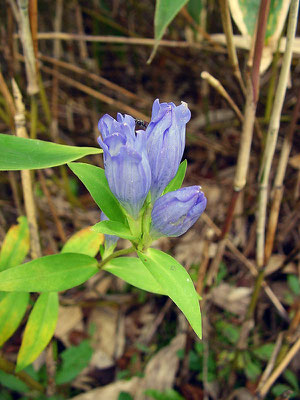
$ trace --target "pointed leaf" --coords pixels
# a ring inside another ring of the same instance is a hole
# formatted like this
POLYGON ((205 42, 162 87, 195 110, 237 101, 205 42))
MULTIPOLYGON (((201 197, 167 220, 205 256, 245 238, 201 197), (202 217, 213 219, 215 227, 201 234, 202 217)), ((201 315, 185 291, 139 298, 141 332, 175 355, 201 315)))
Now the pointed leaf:
POLYGON ((168 26, 178 13, 189 0, 156 0, 155 14, 154 19, 154 34, 156 42, 149 60, 152 60, 156 52, 160 40, 164 34, 168 26))
POLYGON ((98 223, 93 226, 92 229, 96 232, 97 232, 110 235, 114 235, 125 239, 132 240, 136 239, 132 234, 129 228, 126 227, 126 226, 119 222, 107 220, 98 223))
POLYGON ((42 293, 36 302, 31 312, 27 322, 20 350, 18 355, 16 371, 18 372, 30 364, 37 358, 47 345, 53 336, 57 322, 58 314, 58 308, 59 304, 58 299, 58 294, 54 291, 49 293, 42 293))
POLYGON ((180 165, 179 167, 176 175, 170 182, 166 187, 163 193, 164 194, 168 193, 169 192, 174 191, 180 188, 183 182, 185 175, 187 167, 187 160, 184 160, 180 165))
POLYGON ((59 254, 42 257, 21 265, 6 270, 0 273, 0 290, 8 292, 13 291, 37 292, 60 291, 66 290, 81 284, 87 280, 98 271, 97 262, 94 258, 86 255, 74 253, 63 253, 59 254))
POLYGON ((126 219, 124 214, 119 203, 112 193, 110 189, 103 169, 89 164, 79 163, 70 163, 68 165, 73 172, 82 182, 84 184, 98 206, 106 215, 110 220, 114 221, 118 221, 126 224, 126 219))
POLYGON ((30 245, 29 236, 29 230, 27 221, 27 217, 22 216, 18 218, 18 225, 15 225, 10 228, 5 237, 0 253, 0 271, 4 270, 11 267, 19 264, 23 261, 27 254, 29 250, 30 245))
POLYGON ((98 154, 102 153, 102 149, 87 147, 79 147, 63 145, 34 139, 30 139, 13 136, 12 135, 0 134, 0 146, 1 150, 0 155, 0 170, 13 170, 34 169, 47 168, 65 164, 69 162, 83 157, 90 154, 98 154))
POLYGON ((5 293, 5 295, 2 299, 0 303, 0 347, 8 339, 11 337, 18 327, 21 322, 26 310, 27 306, 29 302, 29 293, 21 292, 13 292, 11 293, 5 293))
POLYGON ((119 257, 111 260, 103 269, 109 272, 125 281, 130 284, 140 289, 150 292, 158 294, 166 294, 162 288, 145 266, 139 258, 131 257, 119 257))
POLYGON ((78 253, 88 255, 94 258, 99 251, 100 246, 104 241, 104 235, 96 232, 91 227, 87 227, 74 234, 65 244, 62 249, 60 253, 78 253))
POLYGON ((202 334, 201 315, 198 296, 191 278, 183 266, 176 261, 173 257, 157 249, 149 248, 146 253, 138 252, 138 256, 155 279, 165 292, 175 303, 179 307, 186 317, 197 335, 201 338, 202 334))

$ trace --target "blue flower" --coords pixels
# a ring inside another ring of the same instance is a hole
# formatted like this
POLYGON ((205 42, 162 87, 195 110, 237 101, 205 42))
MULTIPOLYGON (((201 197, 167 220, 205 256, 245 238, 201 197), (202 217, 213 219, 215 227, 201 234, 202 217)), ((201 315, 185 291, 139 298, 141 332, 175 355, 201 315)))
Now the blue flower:
MULTIPOLYGON (((117 242, 119 238, 118 236, 105 234, 105 240, 106 248, 108 249, 115 245, 117 242)), ((100 221, 104 221, 109 220, 109 219, 104 212, 101 212, 100 221)))
POLYGON ((124 208, 132 217, 137 218, 150 188, 151 182, 151 172, 146 150, 146 136, 144 131, 139 131, 135 132, 135 119, 128 115, 123 116, 118 112, 117 121, 106 113, 101 119, 98 125, 101 135, 98 139, 98 141, 104 152, 104 164, 106 177, 110 188, 112 192, 124 208))
POLYGON ((157 199, 153 207, 152 214, 152 223, 150 231, 150 235, 154 238, 157 238, 163 236, 177 237, 185 233, 197 220, 203 212, 206 206, 207 200, 202 191, 200 186, 192 186, 190 187, 185 187, 172 192, 169 192, 157 199))
POLYGON ((191 114, 186 103, 182 102, 181 106, 177 106, 173 103, 160 103, 157 98, 153 104, 151 121, 146 129, 147 141, 147 151, 152 174, 151 189, 151 194, 152 204, 160 196, 167 185, 174 177, 176 174, 183 155, 185 144, 186 123, 191 119, 191 114))

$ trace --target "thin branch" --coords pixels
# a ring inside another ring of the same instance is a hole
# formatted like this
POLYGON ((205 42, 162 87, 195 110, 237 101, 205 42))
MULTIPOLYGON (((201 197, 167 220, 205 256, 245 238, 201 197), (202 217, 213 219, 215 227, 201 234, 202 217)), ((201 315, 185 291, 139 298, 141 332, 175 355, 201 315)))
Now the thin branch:
POLYGON ((259 175, 259 182, 260 186, 259 191, 259 199, 257 223, 257 248, 256 257, 258 266, 262 268, 264 264, 265 231, 267 202, 268 196, 268 188, 271 166, 276 146, 280 122, 281 113, 287 87, 292 57, 292 48, 298 20, 297 18, 298 14, 299 0, 292 0, 290 7, 289 18, 287 32, 287 43, 284 55, 277 88, 274 98, 274 102, 267 135, 266 143, 259 175))

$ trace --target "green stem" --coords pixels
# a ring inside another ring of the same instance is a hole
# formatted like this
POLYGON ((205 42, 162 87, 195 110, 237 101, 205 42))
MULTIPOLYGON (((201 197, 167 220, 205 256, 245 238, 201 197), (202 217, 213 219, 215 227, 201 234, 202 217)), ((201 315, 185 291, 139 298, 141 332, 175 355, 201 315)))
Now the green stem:
POLYGON ((31 98, 31 104, 30 123, 30 138, 32 139, 36 139, 37 135, 37 131, 38 113, 38 107, 37 100, 35 95, 32 95, 31 98))
POLYGON ((133 246, 132 246, 129 248, 117 251, 104 259, 105 260, 101 261, 98 267, 100 269, 102 269, 106 263, 107 263, 111 260, 117 257, 129 254, 135 251, 135 247, 133 246))

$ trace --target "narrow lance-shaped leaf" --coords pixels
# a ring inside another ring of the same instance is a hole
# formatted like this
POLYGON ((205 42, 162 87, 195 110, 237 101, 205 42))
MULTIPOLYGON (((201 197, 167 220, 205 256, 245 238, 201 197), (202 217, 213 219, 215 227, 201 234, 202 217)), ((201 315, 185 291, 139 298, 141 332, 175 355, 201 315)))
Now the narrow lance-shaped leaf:
POLYGON ((159 44, 158 42, 162 37, 165 33, 166 29, 171 22, 184 5, 189 1, 187 0, 156 0, 155 14, 154 19, 154 31, 156 43, 154 47, 150 57, 150 61, 152 60, 156 52, 157 48, 159 44))
POLYGON ((104 235, 100 233, 95 232, 90 226, 81 230, 76 233, 66 242, 61 251, 63 253, 78 253, 85 254, 92 257, 95 257, 99 250, 100 246, 104 241, 104 235))
POLYGON ((157 281, 152 275, 139 258, 131 257, 120 257, 111 260, 103 269, 109 272, 130 284, 140 289, 150 292, 158 294, 166 294, 166 293, 157 281))
POLYGON ((54 292, 42 293, 39 297, 34 306, 27 322, 20 350, 18 354, 16 372, 20 371, 35 360, 45 348, 53 336, 57 322, 58 314, 58 294, 54 292))
POLYGON ((18 218, 18 225, 15 225, 10 228, 5 237, 0 253, 0 271, 4 270, 11 267, 19 264, 23 261, 27 254, 29 250, 30 245, 29 240, 29 230, 27 221, 27 217, 22 216, 18 218))
POLYGON ((183 182, 185 175, 187 167, 187 160, 184 160, 180 165, 178 169, 178 171, 176 175, 170 182, 166 187, 163 193, 164 194, 168 193, 169 192, 174 191, 180 188, 183 182))
POLYGON ((97 232, 109 235, 114 235, 125 239, 132 240, 136 239, 132 234, 129 228, 126 227, 126 226, 119 222, 107 220, 98 223, 93 226, 92 229, 96 232, 97 232))
POLYGON ((11 293, 5 293, 5 294, 0 302, 0 346, 8 339, 11 337, 18 327, 21 322, 27 308, 29 301, 29 293, 21 292, 13 292, 11 293))
POLYGON ((201 315, 198 296, 191 278, 183 266, 176 261, 173 257, 157 249, 149 248, 146 253, 138 252, 138 255, 142 262, 165 292, 174 302, 179 307, 186 317, 200 339, 202 336, 202 332, 201 315))
POLYGON ((0 290, 8 292, 12 291, 33 292, 38 292, 61 291, 66 290, 81 284, 87 280, 98 271, 97 265, 97 261, 93 258, 87 255, 75 253, 59 253, 61 254, 51 255, 39 258, 19 266, 13 267, 0 273, 0 290))
POLYGON ((98 148, 69 146, 34 139, 30 139, 18 137, 12 135, 0 134, 0 170, 15 170, 34 169, 47 168, 65 164, 91 154, 98 154, 102 153, 102 150, 98 148))
POLYGON ((79 163, 71 163, 67 165, 82 182, 84 184, 98 206, 106 215, 110 220, 114 221, 118 221, 126 224, 126 219, 124 214, 119 203, 112 193, 110 189, 103 169, 89 164, 79 163))

